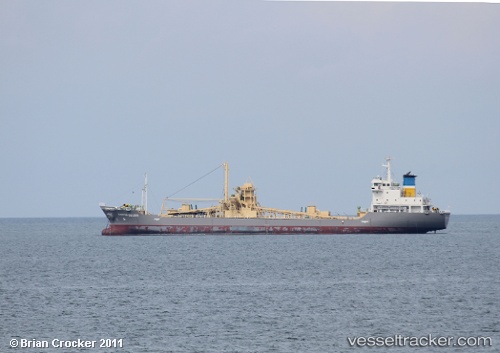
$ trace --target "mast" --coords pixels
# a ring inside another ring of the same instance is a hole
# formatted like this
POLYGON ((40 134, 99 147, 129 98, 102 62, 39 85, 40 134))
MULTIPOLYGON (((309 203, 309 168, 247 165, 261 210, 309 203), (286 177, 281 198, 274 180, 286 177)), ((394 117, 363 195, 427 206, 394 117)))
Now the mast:
POLYGON ((391 171, 391 166, 390 162, 392 158, 390 157, 386 157, 386 160, 387 164, 385 164, 382 166, 387 168, 387 180, 390 186, 392 184, 391 171))
POLYGON ((142 190, 142 207, 145 212, 146 215, 147 213, 147 192, 148 184, 147 177, 147 173, 145 173, 144 176, 144 186, 142 190))
POLYGON ((228 187, 229 181, 229 167, 227 162, 224 162, 223 165, 225 172, 224 192, 224 201, 226 204, 229 200, 229 191, 228 193, 229 185, 228 187))

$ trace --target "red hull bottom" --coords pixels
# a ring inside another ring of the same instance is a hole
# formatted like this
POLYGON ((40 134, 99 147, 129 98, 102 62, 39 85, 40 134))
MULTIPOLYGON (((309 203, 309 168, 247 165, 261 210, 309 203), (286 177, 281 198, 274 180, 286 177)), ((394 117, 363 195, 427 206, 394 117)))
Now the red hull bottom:
POLYGON ((224 226, 163 226, 159 227, 128 225, 110 225, 102 231, 102 235, 184 235, 191 234, 195 235, 228 234, 268 234, 272 235, 285 234, 360 234, 393 233, 426 233, 433 230, 413 227, 374 227, 336 226, 305 226, 281 227, 262 226, 246 227, 224 226))

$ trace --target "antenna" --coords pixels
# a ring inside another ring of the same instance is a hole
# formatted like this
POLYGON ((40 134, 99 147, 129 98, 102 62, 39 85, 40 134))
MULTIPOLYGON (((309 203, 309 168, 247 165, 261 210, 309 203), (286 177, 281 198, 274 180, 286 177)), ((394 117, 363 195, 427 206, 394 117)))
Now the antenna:
POLYGON ((147 213, 147 190, 148 186, 147 173, 145 173, 144 176, 144 186, 142 190, 142 207, 145 212, 146 215, 147 213))
POLYGON ((392 158, 390 157, 386 157, 386 164, 382 165, 382 166, 387 168, 387 180, 390 186, 392 184, 391 173, 391 165, 390 163, 392 158))
POLYGON ((227 162, 224 162, 223 165, 225 171, 225 175, 224 192, 224 202, 227 203, 228 203, 229 199, 229 190, 228 192, 229 186, 228 187, 229 181, 229 167, 227 162))

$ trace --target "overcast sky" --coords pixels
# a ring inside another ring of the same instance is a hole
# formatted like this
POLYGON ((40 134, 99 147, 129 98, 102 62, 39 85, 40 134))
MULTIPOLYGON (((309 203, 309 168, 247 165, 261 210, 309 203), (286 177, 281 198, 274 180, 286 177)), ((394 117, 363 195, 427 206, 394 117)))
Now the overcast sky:
MULTIPOLYGON (((110 204, 139 203, 144 171, 149 175, 150 209, 158 213, 163 197, 171 194, 226 161, 230 164, 231 189, 251 178, 257 188, 261 205, 295 210, 314 204, 335 214, 355 214, 357 206, 370 207, 370 179, 384 173, 384 158, 391 155, 395 179, 410 171, 417 175, 417 190, 430 197, 437 206, 457 214, 500 213, 500 4, 367 3, 231 1, 12 1, 0 0, 0 188, 1 192, 0 217, 33 217, 100 216, 99 202, 110 204)), ((176 197, 222 197, 223 172, 221 168, 176 197)))

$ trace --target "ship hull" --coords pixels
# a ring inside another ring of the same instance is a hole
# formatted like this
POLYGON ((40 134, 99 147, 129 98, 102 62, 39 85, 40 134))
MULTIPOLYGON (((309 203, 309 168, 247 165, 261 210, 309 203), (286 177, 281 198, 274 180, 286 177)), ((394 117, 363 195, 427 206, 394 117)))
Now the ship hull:
POLYGON ((381 233, 424 233, 446 229, 450 214, 446 212, 412 213, 369 212, 362 217, 350 217, 330 219, 297 219, 275 218, 231 218, 161 217, 154 215, 148 215, 133 211, 126 211, 108 208, 102 208, 109 220, 108 226, 102 231, 102 235, 137 235, 160 234, 166 235, 191 234, 351 234, 356 233, 360 234, 381 233))

